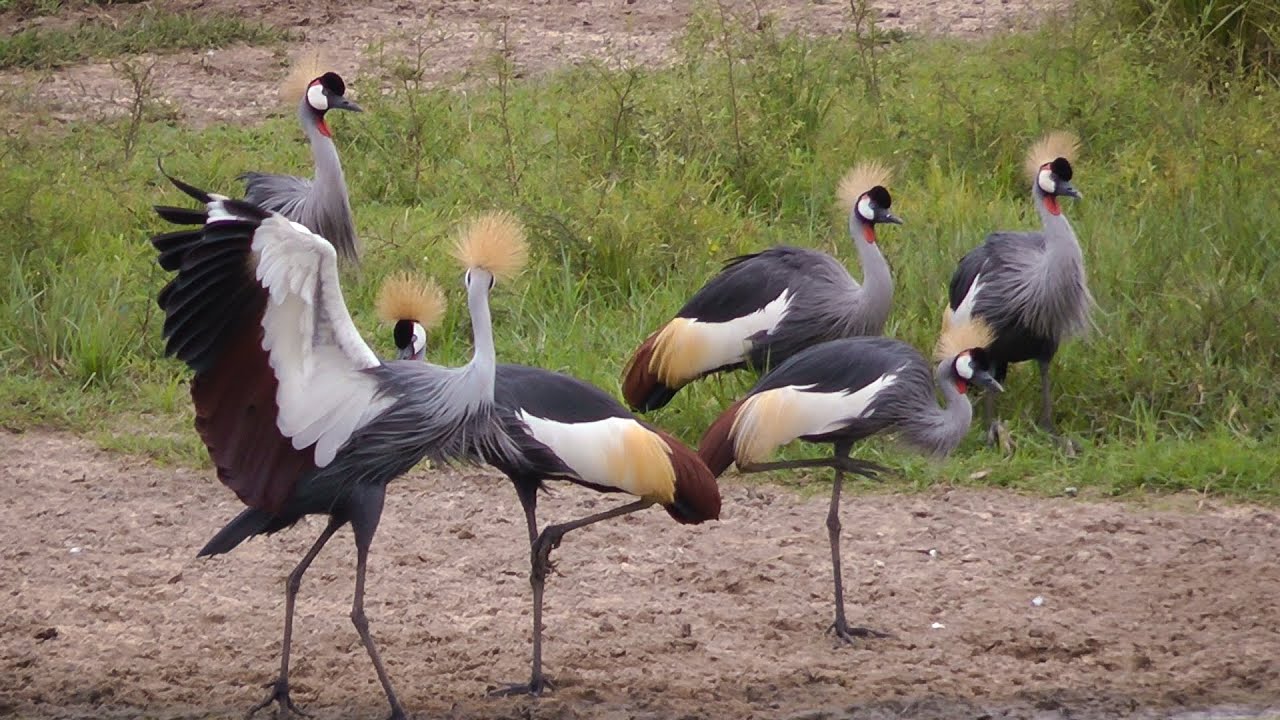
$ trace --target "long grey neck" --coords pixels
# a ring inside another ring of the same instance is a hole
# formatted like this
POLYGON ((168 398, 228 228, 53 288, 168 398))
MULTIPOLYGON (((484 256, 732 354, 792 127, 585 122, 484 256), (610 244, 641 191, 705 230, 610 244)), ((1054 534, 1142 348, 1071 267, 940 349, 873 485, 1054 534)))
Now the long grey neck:
POLYGON ((1059 258, 1078 259, 1082 257, 1081 249, 1076 235, 1065 214, 1061 214, 1061 205, 1059 205, 1060 214, 1055 215, 1049 211, 1045 204, 1046 195, 1037 184, 1033 184, 1033 195, 1036 208, 1041 218, 1046 240, 1046 250, 1049 255, 1059 258))
POLYGON ((883 324, 892 306, 893 296, 893 284, 889 266, 877 243, 868 239, 874 240, 874 225, 865 221, 858 213, 856 208, 849 214, 849 230, 851 238, 858 252, 863 275, 862 285, 859 291, 862 295, 860 307, 865 316, 871 318, 880 318, 879 324, 883 324))
POLYGON ((327 194, 335 192, 345 197, 345 181, 336 146, 331 137, 325 135, 319 128, 324 118, 312 108, 304 97, 299 106, 298 113, 299 120, 308 138, 312 151, 316 174, 314 187, 321 193, 327 194))
POLYGON ((935 407, 919 420, 923 425, 913 438, 917 445, 937 456, 949 455, 961 442, 969 430, 973 415, 973 409, 969 399, 957 389, 952 359, 947 359, 939 363, 935 371, 935 380, 941 390, 945 404, 940 408, 935 407))
POLYGON ((494 393, 494 380, 496 369, 496 355, 489 302, 489 275, 485 271, 472 269, 472 281, 468 287, 468 305, 473 331, 474 353, 467 367, 478 385, 471 389, 479 393, 481 399, 489 403, 493 403, 494 393))

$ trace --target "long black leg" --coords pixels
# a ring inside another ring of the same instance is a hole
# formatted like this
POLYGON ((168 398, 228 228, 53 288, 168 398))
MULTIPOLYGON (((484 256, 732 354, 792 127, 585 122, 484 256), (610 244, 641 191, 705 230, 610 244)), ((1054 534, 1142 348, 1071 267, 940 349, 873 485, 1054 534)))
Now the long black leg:
MULTIPOLYGON (((639 500, 628 504, 572 521, 546 527, 534 542, 533 551, 533 565, 531 569, 531 582, 533 586, 535 618, 541 618, 543 595, 546 577, 550 568, 550 552, 559 546, 566 533, 599 522, 636 512, 652 506, 654 502, 650 500, 639 500)), ((534 641, 535 651, 530 683, 526 686, 515 686, 504 690, 503 694, 526 694, 539 695, 551 686, 542 673, 540 651, 542 626, 535 623, 534 641)))
POLYGON ((744 474, 778 470, 816 468, 831 468, 873 479, 882 474, 887 474, 891 472, 888 468, 873 462, 855 459, 845 456, 834 456, 834 457, 758 463, 739 466, 739 472, 744 474))
POLYGON ((363 485, 353 490, 350 500, 350 516, 357 549, 356 583, 351 614, 351 619, 367 651, 391 708, 389 720, 404 720, 407 716, 396 696, 382 660, 369 631, 368 621, 364 609, 364 597, 368 551, 379 523, 385 496, 385 487, 380 485, 363 485))
POLYGON ((539 565, 535 551, 538 534, 536 517, 537 483, 516 482, 516 488, 525 516, 530 542, 530 580, 533 598, 533 645, 530 682, 526 684, 515 684, 502 687, 490 692, 490 696, 539 695, 548 690, 554 689, 554 685, 542 674, 542 623, 543 595, 545 580, 545 572, 539 572, 539 565))
POLYGON ((1053 420, 1050 372, 1050 360, 1038 360, 1040 374, 1042 403, 1042 408, 1039 423, 1044 430, 1052 435, 1057 435, 1053 420))
MULTIPOLYGON (((851 643, 856 637, 869 638, 879 638, 888 637, 885 633, 863 627, 849 627, 845 614, 840 547, 840 534, 842 526, 839 515, 844 470, 840 464, 835 464, 832 494, 826 524, 828 531, 832 562, 835 606, 835 619, 830 629, 838 638, 851 643)), ((836 458, 847 458, 850 448, 849 444, 837 444, 834 451, 836 458)))
POLYGON ((254 706, 247 712, 246 719, 273 703, 279 703, 280 709, 278 718, 287 718, 290 712, 306 717, 309 716, 291 702, 289 690, 289 665, 291 650, 291 639, 296 599, 303 575, 324 546, 345 521, 331 515, 324 530, 298 564, 291 572, 286 581, 286 602, 284 628, 281 656, 281 667, 279 676, 271 685, 272 691, 265 699, 254 706))
POLYGON ((1050 370, 1051 360, 1038 360, 1040 372, 1042 403, 1042 409, 1039 421, 1041 428, 1053 437, 1063 451, 1068 455, 1074 457, 1080 450, 1079 444, 1072 439, 1058 433, 1053 418, 1050 370))

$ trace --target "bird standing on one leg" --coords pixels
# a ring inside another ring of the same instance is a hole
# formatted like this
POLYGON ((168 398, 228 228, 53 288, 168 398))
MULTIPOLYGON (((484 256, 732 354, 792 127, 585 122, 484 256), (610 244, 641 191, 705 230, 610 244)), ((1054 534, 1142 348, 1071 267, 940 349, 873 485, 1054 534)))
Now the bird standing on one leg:
POLYGON ((344 174, 326 117, 329 110, 363 111, 358 105, 345 97, 346 87, 342 78, 334 72, 322 72, 317 60, 297 65, 282 86, 282 94, 292 98, 302 91, 298 104, 298 118, 311 146, 315 168, 314 180, 288 175, 247 172, 239 176, 245 183, 245 201, 268 211, 278 212, 329 241, 336 249, 342 262, 355 263, 359 258, 359 247, 344 174))
MULTIPOLYGON (((1049 366, 1061 343, 1087 329, 1092 301, 1087 285, 1081 248, 1075 232, 1062 211, 1061 197, 1082 197, 1072 184, 1073 170, 1070 162, 1079 142, 1067 133, 1053 132, 1034 145, 1026 157, 1026 169, 1034 203, 1044 225, 1040 232, 994 232, 961 259, 949 285, 949 304, 944 313, 944 327, 979 317, 991 327, 995 337, 987 348, 996 380, 1004 382, 1009 364, 1033 360, 1039 365, 1042 397, 1039 425, 1071 453, 1076 450, 1075 443, 1058 435, 1053 419, 1049 366)), ((984 404, 989 444, 1004 444, 1002 427, 995 415, 995 396, 987 394, 984 404)))
POLYGON ((191 385, 197 429, 221 480, 248 506, 201 549, 201 557, 228 552, 251 536, 283 530, 311 513, 329 517, 325 529, 287 579, 280 673, 269 695, 250 714, 276 701, 283 717, 296 710, 289 695, 289 661, 295 601, 304 572, 333 534, 350 522, 358 551, 351 619, 374 666, 395 718, 405 717, 369 631, 364 605, 367 557, 381 514, 387 484, 425 458, 441 461, 502 457, 516 450, 492 401, 495 363, 488 297, 494 278, 512 273, 524 256, 523 241, 503 215, 480 219, 460 241, 458 254, 464 265, 476 349, 470 363, 458 368, 379 360, 360 337, 342 298, 333 246, 301 225, 247 203, 209 194, 173 179, 175 185, 206 205, 202 210, 156 207, 157 214, 174 224, 198 226, 153 237, 162 268, 177 274, 158 295, 165 317, 166 350, 195 370, 191 385))
POLYGON ((699 454, 717 477, 734 463, 745 473, 784 469, 830 467, 835 471, 827 522, 833 572, 835 619, 830 629, 845 642, 857 637, 883 637, 885 633, 849 625, 845 615, 840 550, 840 499, 844 472, 872 478, 886 469, 878 465, 848 457, 855 442, 880 433, 896 435, 904 442, 934 456, 947 456, 961 442, 972 420, 972 407, 964 393, 972 381, 998 392, 1001 386, 991 377, 984 347, 991 334, 979 319, 970 324, 953 326, 940 339, 934 368, 911 346, 897 339, 860 337, 830 341, 804 350, 763 377, 746 396, 726 409, 710 426, 699 443, 699 454), (781 447, 795 440, 833 444, 833 457, 791 461, 765 462, 781 447), (947 402, 938 407, 934 380, 947 402))
MULTIPOLYGON (((504 688, 500 694, 540 694, 551 686, 542 671, 542 604, 551 553, 567 532, 659 504, 680 524, 696 524, 719 518, 721 497, 715 479, 696 454, 674 437, 635 417, 608 394, 595 386, 563 374, 521 365, 498 364, 494 398, 520 451, 513 455, 498 455, 486 459, 512 480, 524 511, 529 536, 533 601, 533 648, 530 682, 504 688), (564 480, 605 493, 626 493, 640 498, 631 503, 538 531, 536 515, 537 494, 546 480, 564 480)), ((426 284, 402 277, 385 284, 379 298, 379 316, 392 325, 400 359, 424 359, 428 330, 441 314, 442 298, 426 284)))
POLYGON ((629 407, 645 413, 665 406, 683 386, 709 374, 750 366, 764 372, 811 345, 836 338, 881 334, 892 305, 893 285, 887 263, 877 244, 876 225, 902 222, 889 211, 893 200, 885 187, 890 181, 890 171, 876 163, 864 163, 844 175, 837 194, 863 267, 863 285, 854 281, 845 267, 828 254, 810 249, 780 245, 760 253, 734 258, 690 299, 672 320, 650 335, 633 354, 623 371, 622 390, 629 407))

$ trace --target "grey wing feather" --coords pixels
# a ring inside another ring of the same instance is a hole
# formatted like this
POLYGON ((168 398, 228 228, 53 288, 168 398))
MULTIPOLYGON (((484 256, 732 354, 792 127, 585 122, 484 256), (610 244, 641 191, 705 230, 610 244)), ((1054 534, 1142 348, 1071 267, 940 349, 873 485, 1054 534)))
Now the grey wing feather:
POLYGON ((517 456, 517 446, 494 403, 479 399, 483 395, 473 390, 477 379, 472 367, 446 368, 416 361, 396 361, 367 369, 378 381, 384 394, 395 398, 394 402, 374 419, 354 433, 332 463, 300 482, 292 504, 298 507, 308 507, 307 496, 318 498, 340 497, 342 488, 359 483, 385 482, 406 472, 423 459, 444 463, 478 464, 517 456))
MULTIPOLYGON (((292 220, 300 222, 301 208, 312 190, 312 180, 295 176, 254 172, 246 172, 239 177, 245 184, 245 200, 266 210, 277 212, 292 220)), ((309 228, 315 232, 319 232, 314 228, 309 228)))
POLYGON ((253 172, 245 172, 239 178, 245 182, 245 200, 267 210, 277 212, 326 239, 334 246, 343 262, 358 262, 358 241, 348 197, 339 187, 324 197, 311 179, 288 175, 253 172))

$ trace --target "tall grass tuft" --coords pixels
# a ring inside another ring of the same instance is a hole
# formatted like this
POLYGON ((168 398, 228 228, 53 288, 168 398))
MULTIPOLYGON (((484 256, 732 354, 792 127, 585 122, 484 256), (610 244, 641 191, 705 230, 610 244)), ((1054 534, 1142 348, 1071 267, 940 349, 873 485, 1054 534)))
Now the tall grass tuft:
MULTIPOLYGON (((1086 197, 1065 209, 1081 239, 1097 310, 1093 334, 1065 346, 1054 369, 1059 425, 1087 446, 1082 461, 1069 466, 1034 429, 1037 373, 1015 367, 1001 406, 1021 444, 1012 462, 979 449, 978 432, 946 468, 907 463, 913 478, 960 480, 981 469, 997 484, 1029 484, 1044 476, 1124 490, 1196 488, 1274 498, 1275 434, 1280 424, 1280 214, 1273 192, 1280 142, 1274 130, 1280 89, 1273 85, 1208 84, 1152 57, 1127 34, 1091 15, 1069 27, 974 42, 912 38, 872 45, 796 37, 717 13, 699 13, 671 67, 653 70, 584 65, 540 79, 468 84, 466 92, 425 88, 386 75, 350 78, 353 88, 389 86, 386 95, 360 95, 369 112, 333 121, 367 255, 360 272, 344 274, 344 296, 374 349, 391 351, 389 328, 379 327, 371 312, 378 282, 393 269, 435 274, 454 302, 442 328, 432 335, 431 356, 440 363, 463 362, 471 350, 459 273, 446 251, 457 223, 478 210, 512 209, 528 226, 534 259, 523 276, 496 288, 493 303, 499 357, 573 373, 613 391, 629 351, 682 304, 728 257, 782 243, 821 248, 860 271, 833 193, 842 173, 860 160, 879 159, 895 169, 894 209, 908 224, 884 230, 880 242, 896 277, 895 305, 887 332, 923 349, 931 347, 955 261, 992 230, 1037 227, 1020 161, 1028 144, 1049 129, 1071 129, 1085 141, 1075 181, 1086 197)), ((0 254, 7 262, 0 295, 0 391, 19 396, 28 411, 0 409, 0 422, 81 417, 47 387, 69 387, 79 406, 173 412, 176 364, 160 357, 159 326, 152 299, 163 283, 145 239, 162 228, 149 205, 186 201, 158 179, 153 158, 162 154, 171 173, 211 190, 235 195, 237 173, 254 168, 308 174, 310 159, 293 119, 250 127, 215 127, 198 132, 147 121, 138 130, 136 156, 122 162, 123 127, 75 125, 65 135, 8 140, 0 185, 0 254)), ((652 419, 690 442, 752 379, 741 373, 698 383, 652 419)))
POLYGON ((1275 82, 1280 81, 1280 3, 1276 0, 1120 0, 1095 3, 1096 9, 1154 49, 1169 63, 1183 63, 1187 61, 1214 81, 1221 82, 1233 76, 1261 73, 1275 82))

